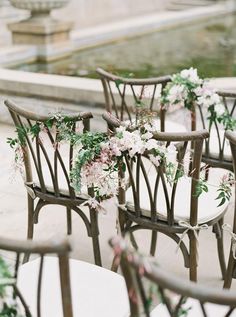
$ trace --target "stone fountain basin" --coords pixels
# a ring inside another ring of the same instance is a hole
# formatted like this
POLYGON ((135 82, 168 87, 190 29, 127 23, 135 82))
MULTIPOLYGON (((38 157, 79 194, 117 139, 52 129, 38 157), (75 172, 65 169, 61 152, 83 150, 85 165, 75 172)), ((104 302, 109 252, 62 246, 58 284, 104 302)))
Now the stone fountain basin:
POLYGON ((51 11, 51 10, 60 8, 66 5, 71 0, 10 0, 11 4, 15 7, 19 9, 22 9, 27 10, 40 12, 51 11))

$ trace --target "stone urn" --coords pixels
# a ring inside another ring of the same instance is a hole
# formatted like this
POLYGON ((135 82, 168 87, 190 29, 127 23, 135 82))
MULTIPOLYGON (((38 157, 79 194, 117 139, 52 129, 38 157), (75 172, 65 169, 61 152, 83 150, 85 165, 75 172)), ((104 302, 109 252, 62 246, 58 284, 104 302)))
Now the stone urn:
POLYGON ((69 34, 73 24, 70 22, 53 19, 50 14, 52 10, 61 8, 69 3, 70 0, 9 0, 12 5, 13 6, 19 9, 30 10, 31 14, 30 17, 22 21, 10 23, 8 26, 12 34, 13 44, 34 45, 37 49, 37 55, 39 60, 53 60, 62 57, 71 53, 72 44, 70 42, 69 34))
POLYGON ((42 19, 49 18, 51 10, 56 9, 62 8, 63 6, 67 5, 70 0, 9 0, 12 5, 13 6, 19 9, 27 10, 31 10, 31 15, 30 19, 42 19))

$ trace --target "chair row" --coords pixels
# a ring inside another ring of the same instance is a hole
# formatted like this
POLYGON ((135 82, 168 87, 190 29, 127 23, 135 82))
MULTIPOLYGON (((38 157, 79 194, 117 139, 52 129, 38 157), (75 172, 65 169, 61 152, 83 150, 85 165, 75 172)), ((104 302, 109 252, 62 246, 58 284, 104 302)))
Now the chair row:
POLYGON ((219 290, 183 280, 161 268, 149 257, 145 257, 127 247, 126 241, 116 237, 110 241, 116 256, 120 258, 121 269, 125 279, 121 275, 85 262, 69 259, 70 246, 67 241, 51 241, 44 243, 29 241, 17 241, 0 238, 0 250, 9 252, 16 254, 16 264, 13 270, 4 278, 0 278, 1 297, 4 307, 21 316, 34 317, 49 317, 53 316, 62 317, 111 317, 151 317, 159 316, 166 317, 182 316, 191 317, 236 316, 235 310, 236 306, 236 291, 219 290), (38 259, 31 261, 21 266, 21 253, 30 252, 39 255, 38 259))
MULTIPOLYGON (((197 104, 193 104, 187 113, 183 113, 184 120, 180 123, 174 121, 170 121, 167 116, 167 109, 161 102, 161 95, 166 86, 171 80, 171 76, 167 76, 154 78, 138 79, 121 77, 105 71, 99 68, 97 72, 101 79, 103 87, 105 99, 105 110, 121 121, 125 121, 133 124, 143 113, 148 112, 156 115, 160 131, 173 132, 184 132, 192 130, 196 130, 207 129, 210 133, 210 137, 206 140, 203 153, 203 160, 211 166, 227 169, 233 171, 232 159, 230 149, 224 137, 224 130, 222 130, 221 125, 217 120, 212 121, 208 120, 209 114, 205 108, 197 104)), ((228 91, 217 91, 222 100, 222 104, 231 117, 235 117, 236 99, 236 93, 228 91)))
MULTIPOLYGON (((185 260, 185 266, 190 269, 190 279, 197 280, 197 243, 196 234, 205 226, 212 226, 217 239, 220 264, 223 278, 225 274, 225 265, 223 247, 223 236, 222 227, 224 214, 227 210, 227 205, 217 209, 216 192, 214 188, 210 189, 207 196, 198 197, 194 195, 197 189, 201 166, 201 153, 207 150, 207 146, 203 144, 209 139, 208 131, 180 132, 179 131, 157 133, 154 138, 159 142, 163 142, 168 145, 179 142, 184 145, 178 148, 178 160, 184 162, 186 156, 191 152, 191 168, 193 172, 189 177, 180 180, 172 187, 168 186, 168 181, 165 177, 165 171, 152 165, 148 157, 137 155, 135 169, 128 156, 123 156, 131 182, 127 193, 120 187, 119 198, 119 221, 123 233, 130 232, 134 243, 133 232, 141 228, 152 230, 152 238, 150 252, 154 256, 157 236, 157 232, 162 232, 179 244, 185 260), (178 236, 187 232, 190 242, 189 249, 180 237, 178 236)), ((20 146, 25 166, 25 184, 28 194, 28 229, 27 238, 32 240, 34 225, 38 220, 40 211, 46 204, 57 204, 65 206, 67 218, 67 231, 69 235, 72 231, 71 212, 76 212, 82 219, 86 227, 88 236, 92 238, 95 260, 96 264, 101 265, 97 212, 90 206, 88 215, 84 210, 84 204, 93 194, 93 188, 86 189, 80 194, 76 193, 70 181, 70 176, 74 151, 73 144, 63 147, 57 147, 57 133, 53 133, 50 129, 44 130, 46 137, 42 142, 38 135, 34 138, 30 138, 24 131, 26 126, 31 128, 51 120, 51 116, 41 116, 36 113, 29 112, 8 100, 4 103, 8 108, 19 133, 23 131, 22 138, 20 146)), ((133 120, 126 96, 134 98, 136 102, 140 101, 140 87, 149 87, 150 110, 154 111, 157 104, 155 96, 158 85, 164 86, 170 79, 168 77, 149 80, 132 80, 114 76, 103 71, 97 70, 103 78, 103 83, 107 110, 115 109, 116 118, 127 119, 124 111, 128 111, 128 120, 133 120), (121 98, 121 104, 116 109, 117 94, 113 96, 114 87, 118 89, 118 94, 121 98), (151 95, 149 86, 154 87, 151 95), (114 82, 112 88, 110 82, 114 82), (121 111, 120 116, 117 110, 121 111)), ((75 132, 77 120, 83 122, 83 132, 89 131, 89 122, 92 117, 91 113, 81 113, 67 118, 74 123, 71 128, 75 132)), ((115 131, 122 121, 116 121, 109 115, 105 115, 108 127, 115 131)), ((215 166, 228 167, 231 171, 233 165, 229 158, 226 165, 222 164, 222 155, 215 166)), ((161 130, 165 130, 165 109, 161 108, 161 130)), ((224 98, 228 97, 232 98, 233 94, 221 94, 224 98)), ((231 111, 233 116, 235 104, 233 104, 231 111)), ((24 261, 28 260, 27 253, 24 261)), ((224 137, 224 147, 226 142, 224 137)), ((203 118, 203 114, 199 117, 203 118)))

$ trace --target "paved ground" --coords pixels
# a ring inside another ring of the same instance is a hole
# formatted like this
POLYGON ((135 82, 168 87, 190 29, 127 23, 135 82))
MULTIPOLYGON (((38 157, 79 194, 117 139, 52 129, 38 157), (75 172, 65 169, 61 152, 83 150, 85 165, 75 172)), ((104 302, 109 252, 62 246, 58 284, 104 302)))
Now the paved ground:
MULTIPOLYGON (((0 124, 0 175, 1 179, 0 186, 0 235, 20 239, 25 238, 26 228, 26 220, 27 216, 26 209, 26 193, 20 175, 14 172, 13 157, 12 151, 6 143, 6 138, 14 135, 14 130, 13 126, 0 124)), ((200 241, 199 256, 200 254, 199 268, 199 281, 210 285, 222 286, 222 282, 220 278, 220 271, 217 258, 216 247, 216 241, 211 231, 207 230, 200 233, 199 243, 200 241)), ((65 212, 64 208, 57 206, 46 207, 41 214, 39 223, 35 228, 35 239, 57 239, 61 236, 64 236, 66 232, 65 212)), ((160 235, 158 240, 157 255, 159 263, 169 270, 175 272, 178 276, 188 277, 187 271, 183 266, 183 261, 180 253, 175 254, 176 245, 167 238, 160 235)), ((103 261, 104 266, 109 268, 112 260, 112 252, 107 242, 109 238, 116 234, 115 224, 116 216, 116 208, 113 202, 106 203, 107 210, 107 214, 99 216, 100 228, 101 232, 100 237, 103 261)), ((93 261, 91 241, 87 236, 84 227, 78 215, 73 215, 73 234, 70 239, 73 245, 73 250, 71 257, 91 262, 93 261)), ((137 237, 142 250, 147 250, 150 234, 146 231, 140 231, 137 237)), ((226 216, 226 222, 232 223, 233 209, 231 204, 226 216)), ((230 241, 229 237, 225 237, 226 254, 228 254, 230 241)), ((219 170, 211 176, 219 178, 219 170)))

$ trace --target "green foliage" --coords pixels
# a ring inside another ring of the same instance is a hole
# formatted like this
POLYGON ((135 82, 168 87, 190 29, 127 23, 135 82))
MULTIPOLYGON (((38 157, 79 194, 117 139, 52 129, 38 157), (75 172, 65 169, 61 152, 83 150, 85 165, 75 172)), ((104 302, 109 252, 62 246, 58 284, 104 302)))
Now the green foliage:
POLYGON ((232 196, 232 192, 231 188, 234 183, 234 177, 232 173, 230 173, 224 177, 223 178, 218 190, 216 191, 220 193, 219 194, 216 199, 216 200, 220 200, 220 202, 218 205, 218 207, 223 205, 226 201, 229 201, 231 196, 232 196))
POLYGON ((17 306, 16 304, 12 305, 10 305, 5 302, 3 303, 3 307, 1 311, 0 312, 0 317, 20 317, 18 313, 17 306))
POLYGON ((215 113, 214 105, 210 105, 212 106, 208 107, 208 110, 210 114, 208 118, 207 119, 209 120, 210 126, 217 122, 223 125, 225 130, 230 130, 232 131, 236 129, 236 119, 232 117, 228 110, 226 108, 225 111, 222 115, 218 116, 216 112, 215 113))
POLYGON ((4 284, 1 284, 1 280, 5 280, 13 278, 12 277, 8 266, 5 262, 1 256, 0 259, 0 303, 2 300, 2 308, 0 308, 0 317, 20 317, 18 310, 17 304, 15 300, 13 300, 13 294, 10 295, 6 293, 6 287, 8 287, 4 284))
POLYGON ((197 182, 196 189, 196 191, 194 195, 195 197, 199 197, 203 192, 208 192, 208 190, 207 181, 204 179, 200 178, 197 182))
MULTIPOLYGON (((9 269, 7 265, 4 260, 0 257, 0 281, 4 279, 11 278, 11 273, 10 275, 9 269)), ((0 284, 0 297, 3 297, 5 293, 4 290, 4 286, 0 284)))
POLYGON ((72 137, 74 145, 75 144, 80 144, 82 148, 81 149, 78 153, 74 161, 74 165, 71 171, 70 177, 71 177, 73 183, 73 187, 77 190, 76 191, 80 192, 81 188, 81 170, 84 165, 90 161, 94 159, 100 154, 101 150, 101 146, 108 138, 107 134, 96 132, 98 133, 86 132, 82 134, 77 134, 76 136, 72 137))

